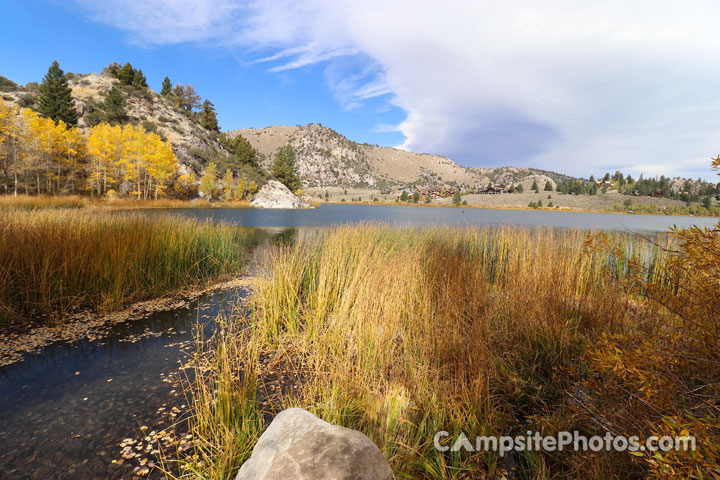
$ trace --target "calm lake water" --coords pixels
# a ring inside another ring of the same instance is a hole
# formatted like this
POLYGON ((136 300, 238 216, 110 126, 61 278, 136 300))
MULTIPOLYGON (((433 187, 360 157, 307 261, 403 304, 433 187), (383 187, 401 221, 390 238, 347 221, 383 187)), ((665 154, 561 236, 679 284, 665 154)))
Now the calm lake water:
MULTIPOLYGON (((193 335, 197 324, 201 324, 207 336, 212 333, 214 318, 222 312, 229 313, 238 299, 247 293, 241 288, 204 294, 188 308, 152 314, 148 318, 116 325, 109 336, 92 341, 87 339, 70 343, 61 342, 45 347, 41 353, 26 355, 24 361, 0 368, 0 479, 99 479, 134 478, 131 466, 111 462, 121 458, 120 442, 125 438, 141 436, 140 426, 150 426, 144 434, 170 426, 169 421, 159 422, 158 409, 169 410, 186 402, 179 388, 166 380, 178 374, 178 366, 188 361, 194 349, 193 335)), ((145 454, 151 461, 155 455, 145 454)))
MULTIPOLYGON (((37 354, 26 355, 24 361, 0 368, 0 479, 58 478, 89 479, 134 478, 127 465, 112 464, 112 460, 121 458, 119 444, 125 437, 139 437, 142 425, 157 428, 168 426, 158 424, 158 409, 185 403, 175 386, 166 381, 191 354, 193 329, 198 321, 208 335, 212 331, 214 318, 221 312, 230 310, 238 299, 248 293, 241 288, 204 295, 191 308, 153 314, 143 319, 116 326, 107 338, 50 345, 37 354)), ((401 226, 456 225, 498 226, 503 225, 636 231, 666 231, 670 226, 715 225, 718 219, 684 217, 564 212, 363 205, 324 205, 319 208, 304 210, 198 209, 146 210, 147 215, 172 213, 257 228, 255 256, 262 257, 266 244, 291 243, 297 236, 333 225, 376 221, 401 226)))
POLYGON ((443 207, 365 205, 346 205, 328 204, 315 209, 292 210, 203 208, 152 210, 151 213, 171 213, 204 219, 233 223, 249 227, 322 227, 363 222, 382 222, 400 226, 458 225, 494 226, 507 225, 536 227, 545 226, 549 227, 654 232, 666 231, 674 225, 685 227, 693 225, 712 226, 718 223, 718 218, 673 216, 547 211, 480 209, 443 207))

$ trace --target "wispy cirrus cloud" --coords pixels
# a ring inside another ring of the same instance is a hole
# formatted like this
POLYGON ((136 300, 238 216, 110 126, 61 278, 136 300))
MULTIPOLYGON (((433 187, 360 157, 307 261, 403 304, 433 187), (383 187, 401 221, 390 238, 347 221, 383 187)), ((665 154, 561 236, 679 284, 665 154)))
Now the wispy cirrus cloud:
POLYGON ((710 177, 707 158, 720 150, 720 99, 716 87, 720 82, 720 31, 715 24, 720 15, 720 4, 707 0, 656 0, 585 2, 570 0, 492 2, 488 1, 368 0, 363 2, 310 0, 261 2, 221 0, 187 2, 164 0, 150 6, 138 0, 95 2, 75 0, 94 19, 128 31, 130 39, 147 44, 194 42, 237 46, 261 53, 253 60, 267 65, 268 70, 285 72, 322 63, 328 84, 341 108, 351 110, 372 99, 382 98, 407 112, 407 118, 397 126, 406 139, 402 146, 413 150, 445 154, 467 165, 533 165, 579 174, 619 169, 635 174, 669 173, 710 177))

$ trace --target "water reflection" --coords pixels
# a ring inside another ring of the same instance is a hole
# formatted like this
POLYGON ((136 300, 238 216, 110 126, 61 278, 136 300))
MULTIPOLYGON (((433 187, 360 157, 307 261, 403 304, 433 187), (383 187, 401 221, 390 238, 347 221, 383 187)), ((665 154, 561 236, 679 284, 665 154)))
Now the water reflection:
POLYGON ((501 225, 631 231, 659 232, 666 231, 674 225, 685 227, 693 225, 714 226, 719 222, 717 218, 678 216, 621 214, 582 212, 512 210, 410 206, 362 205, 322 205, 316 209, 294 210, 205 208, 143 210, 144 214, 151 215, 172 213, 202 219, 231 223, 247 227, 282 228, 299 228, 304 232, 335 225, 365 222, 380 222, 401 226, 424 226, 437 225, 460 226, 497 226, 501 225))

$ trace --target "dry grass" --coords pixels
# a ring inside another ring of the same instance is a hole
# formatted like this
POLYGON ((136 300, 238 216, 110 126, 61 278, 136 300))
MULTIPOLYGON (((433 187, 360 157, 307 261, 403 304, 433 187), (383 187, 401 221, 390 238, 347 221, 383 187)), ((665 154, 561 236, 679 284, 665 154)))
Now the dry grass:
MULTIPOLYGON (((603 333, 621 331, 629 320, 629 299, 614 280, 626 267, 613 256, 586 252, 583 233, 510 229, 397 229, 368 225, 335 229, 317 241, 281 249, 257 281, 247 329, 239 329, 240 317, 219 333, 214 351, 198 356, 202 378, 190 389, 196 415, 190 425, 204 447, 181 459, 187 478, 224 478, 245 459, 262 427, 257 410, 270 414, 292 405, 306 408, 326 420, 366 432, 386 454, 398 478, 468 478, 463 474, 502 476, 508 467, 495 453, 438 453, 433 446, 433 435, 440 430, 478 435, 514 435, 530 430, 545 431, 573 426, 574 417, 563 412, 564 371, 582 361, 585 346, 603 333)), ((580 471, 551 457, 531 452, 513 457, 525 478, 542 478, 564 472, 571 477, 580 471)), ((656 274, 663 263, 662 252, 638 239, 623 239, 627 252, 641 252, 656 274)), ((592 458, 582 468, 592 467, 592 458)))
POLYGON ((203 283, 222 276, 239 272, 244 260, 245 232, 235 227, 171 217, 144 217, 140 215, 99 212, 43 210, 0 210, 0 319, 39 317, 55 321, 71 310, 89 306, 101 311, 117 309, 131 302, 155 297, 172 290, 203 283))
POLYGON ((20 209, 31 210, 47 208, 79 208, 87 206, 90 200, 86 197, 76 196, 49 196, 41 195, 37 196, 19 195, 15 196, 7 195, 2 195, 0 198, 0 210, 5 209, 20 209))
POLYGON ((39 195, 35 196, 21 195, 16 196, 6 195, 0 195, 0 209, 22 209, 27 210, 92 207, 108 207, 125 209, 170 208, 209 208, 213 207, 230 208, 249 208, 251 203, 247 200, 239 201, 210 203, 209 201, 197 200, 192 201, 176 199, 142 200, 127 197, 123 198, 93 198, 79 195, 55 196, 39 195))

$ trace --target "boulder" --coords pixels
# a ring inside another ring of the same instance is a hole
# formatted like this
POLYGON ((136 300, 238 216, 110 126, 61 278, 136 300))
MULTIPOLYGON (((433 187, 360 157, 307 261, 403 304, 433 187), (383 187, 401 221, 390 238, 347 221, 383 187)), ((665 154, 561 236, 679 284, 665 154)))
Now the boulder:
POLYGON ((263 186, 252 201, 251 205, 255 207, 264 208, 292 209, 308 207, 309 205, 300 199, 289 190, 285 185, 278 181, 274 180, 270 180, 267 184, 263 186))
POLYGON ((366 436, 360 432, 327 423, 301 408, 290 408, 279 413, 257 442, 250 457, 242 466, 234 480, 391 480, 393 475, 387 460, 377 446, 366 436))

